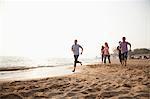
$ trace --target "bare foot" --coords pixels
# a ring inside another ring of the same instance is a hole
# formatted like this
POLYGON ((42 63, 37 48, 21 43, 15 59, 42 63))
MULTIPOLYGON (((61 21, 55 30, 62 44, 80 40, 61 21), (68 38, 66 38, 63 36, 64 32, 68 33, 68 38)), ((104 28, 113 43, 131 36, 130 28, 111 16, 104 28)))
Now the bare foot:
POLYGON ((75 70, 71 71, 74 72, 75 72, 75 70))

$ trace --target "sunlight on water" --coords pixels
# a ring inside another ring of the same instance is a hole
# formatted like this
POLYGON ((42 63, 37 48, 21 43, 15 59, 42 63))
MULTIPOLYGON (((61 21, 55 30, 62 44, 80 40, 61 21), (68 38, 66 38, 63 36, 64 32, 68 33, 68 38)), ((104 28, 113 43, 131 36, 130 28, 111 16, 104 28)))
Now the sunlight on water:
POLYGON ((66 69, 69 67, 52 67, 54 68, 48 67, 50 68, 46 67, 48 68, 39 68, 28 70, 21 71, 17 71, 5 72, 7 71, 0 72, 0 81, 15 80, 24 80, 29 79, 44 78, 48 77, 61 76, 71 74, 72 74, 72 71, 70 69, 66 69))
MULTIPOLYGON (((1 55, 0 60, 0 80, 11 80, 9 79, 16 80, 32 79, 39 78, 43 78, 48 77, 59 76, 63 75, 72 74, 72 70, 67 68, 69 67, 73 68, 73 64, 74 60, 73 58, 37 58, 33 57, 35 58, 19 57, 12 56, 10 57, 6 56, 2 57, 1 55), (17 70, 14 70, 15 69, 17 70)), ((81 60, 83 63, 83 65, 95 63, 98 63, 99 61, 99 59, 93 58, 89 59, 78 59, 81 60)))

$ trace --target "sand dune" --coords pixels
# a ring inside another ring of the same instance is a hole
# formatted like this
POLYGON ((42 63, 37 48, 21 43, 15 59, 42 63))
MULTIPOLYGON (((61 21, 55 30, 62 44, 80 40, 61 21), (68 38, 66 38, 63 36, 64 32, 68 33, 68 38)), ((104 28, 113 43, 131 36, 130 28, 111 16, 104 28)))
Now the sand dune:
POLYGON ((0 84, 0 99, 46 99, 44 98, 51 99, 149 99, 150 97, 150 60, 130 60, 127 66, 122 66, 118 64, 114 64, 108 65, 99 64, 83 66, 80 68, 82 72, 72 74, 72 75, 60 77, 54 77, 43 79, 24 81, 2 82, 0 84))

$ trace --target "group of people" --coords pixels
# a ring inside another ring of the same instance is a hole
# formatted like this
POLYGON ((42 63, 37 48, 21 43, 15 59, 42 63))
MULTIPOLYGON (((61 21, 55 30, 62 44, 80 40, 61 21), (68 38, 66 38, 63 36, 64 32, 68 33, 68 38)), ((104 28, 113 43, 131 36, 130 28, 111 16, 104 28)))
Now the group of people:
MULTIPOLYGON (((126 66, 127 62, 128 52, 128 44, 130 47, 130 51, 131 49, 131 45, 128 41, 127 43, 125 36, 124 38, 123 36, 122 41, 123 42, 119 41, 119 46, 117 47, 119 59, 121 64, 125 66, 126 66)), ((72 48, 71 49, 74 55, 74 68, 72 72, 75 72, 77 62, 78 64, 79 62, 82 66, 82 62, 78 61, 79 53, 80 55, 79 48, 81 48, 81 55, 83 52, 83 47, 81 45, 77 44, 77 40, 75 40, 73 46, 72 44, 72 48)), ((109 46, 107 42, 106 41, 104 47, 103 45, 101 49, 102 63, 106 64, 106 59, 108 58, 109 65, 111 63, 110 59, 109 46)))
POLYGON ((129 51, 131 51, 131 45, 128 41, 127 43, 125 36, 124 38, 123 36, 122 41, 123 42, 119 41, 119 46, 117 47, 119 58, 121 64, 126 66, 127 62, 128 54, 128 44, 130 47, 129 51))
MULTIPOLYGON (((131 49, 131 45, 128 41, 127 43, 125 36, 124 38, 123 36, 122 41, 123 42, 119 41, 119 46, 117 46, 119 60, 122 65, 126 66, 127 62, 128 54, 128 44, 130 47, 130 51, 131 49)), ((109 43, 105 42, 105 46, 102 46, 101 50, 102 56, 102 64, 104 62, 106 65, 106 58, 108 58, 109 63, 111 63, 110 59, 109 48, 108 44, 109 43)))

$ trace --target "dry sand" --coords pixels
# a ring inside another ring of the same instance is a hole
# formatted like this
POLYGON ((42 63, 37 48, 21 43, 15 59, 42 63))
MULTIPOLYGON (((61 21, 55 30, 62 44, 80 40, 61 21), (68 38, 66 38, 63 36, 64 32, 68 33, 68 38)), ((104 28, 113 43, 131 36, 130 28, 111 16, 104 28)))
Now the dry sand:
POLYGON ((150 60, 129 60, 128 64, 126 67, 118 64, 105 65, 101 64, 82 66, 81 68, 81 72, 72 74, 72 75, 60 77, 55 77, 43 79, 24 81, 2 82, 0 82, 0 99, 46 99, 44 98, 52 99, 150 99, 150 60))

